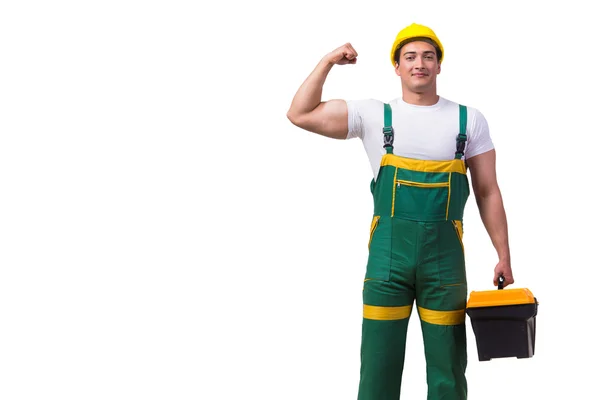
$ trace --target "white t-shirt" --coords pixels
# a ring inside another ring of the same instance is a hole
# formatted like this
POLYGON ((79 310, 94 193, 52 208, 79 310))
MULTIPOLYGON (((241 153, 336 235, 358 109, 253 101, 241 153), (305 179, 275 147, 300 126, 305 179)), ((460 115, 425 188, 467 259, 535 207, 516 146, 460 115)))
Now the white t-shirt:
MULTIPOLYGON (((459 104, 446 99, 440 96, 437 104, 430 106, 422 106, 410 104, 403 101, 401 97, 389 102, 392 112, 392 125, 394 129, 393 153, 399 156, 427 160, 447 160, 454 159, 456 150, 456 138, 459 132, 459 104)), ((347 100, 348 108, 348 121, 349 131, 346 139, 361 138, 373 171, 373 175, 376 180, 381 158, 386 152, 383 146, 384 108, 384 102, 375 99, 347 100)), ((464 160, 493 149, 494 145, 491 139, 487 122, 482 113, 475 108, 467 107, 467 139, 464 160)))

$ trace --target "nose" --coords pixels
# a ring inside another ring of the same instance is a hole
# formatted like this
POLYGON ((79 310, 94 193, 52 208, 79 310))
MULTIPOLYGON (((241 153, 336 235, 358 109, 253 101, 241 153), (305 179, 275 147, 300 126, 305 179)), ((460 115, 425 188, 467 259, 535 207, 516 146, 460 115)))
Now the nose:
POLYGON ((418 69, 419 69, 423 68, 423 61, 422 57, 418 56, 415 59, 414 67, 418 69))

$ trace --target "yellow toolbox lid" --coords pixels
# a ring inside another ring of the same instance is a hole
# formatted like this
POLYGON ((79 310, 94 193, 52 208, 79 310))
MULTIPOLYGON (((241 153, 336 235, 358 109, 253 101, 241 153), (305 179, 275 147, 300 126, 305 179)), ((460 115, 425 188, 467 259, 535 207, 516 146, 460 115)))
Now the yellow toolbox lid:
POLYGON ((501 306, 523 304, 531 304, 536 302, 535 298, 530 290, 525 288, 516 288, 514 289, 488 290, 486 291, 471 291, 467 304, 467 308, 501 306))

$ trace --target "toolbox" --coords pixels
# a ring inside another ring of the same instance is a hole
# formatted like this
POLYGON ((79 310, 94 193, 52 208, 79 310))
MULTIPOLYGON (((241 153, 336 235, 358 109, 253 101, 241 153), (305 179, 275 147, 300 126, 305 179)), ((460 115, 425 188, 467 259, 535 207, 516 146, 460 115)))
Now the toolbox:
POLYGON ((533 357, 535 351, 536 321, 538 302, 530 290, 525 288, 503 289, 504 278, 500 276, 498 284, 498 289, 485 291, 472 291, 467 302, 466 312, 470 319, 477 345, 479 361, 488 361, 494 358, 500 358, 515 357, 520 359, 533 357))

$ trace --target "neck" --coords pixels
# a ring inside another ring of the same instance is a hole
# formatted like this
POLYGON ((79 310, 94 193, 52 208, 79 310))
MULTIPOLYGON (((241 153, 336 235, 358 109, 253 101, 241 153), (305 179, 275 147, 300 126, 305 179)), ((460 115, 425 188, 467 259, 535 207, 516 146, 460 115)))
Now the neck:
POLYGON ((435 90, 423 92, 413 92, 406 90, 403 91, 402 99, 407 103, 417 105, 428 106, 435 105, 439 101, 439 97, 435 90))

